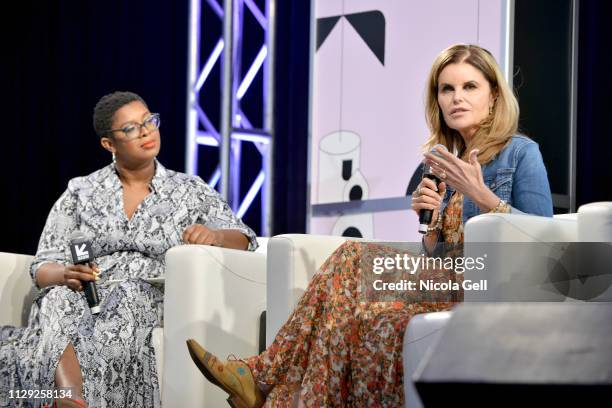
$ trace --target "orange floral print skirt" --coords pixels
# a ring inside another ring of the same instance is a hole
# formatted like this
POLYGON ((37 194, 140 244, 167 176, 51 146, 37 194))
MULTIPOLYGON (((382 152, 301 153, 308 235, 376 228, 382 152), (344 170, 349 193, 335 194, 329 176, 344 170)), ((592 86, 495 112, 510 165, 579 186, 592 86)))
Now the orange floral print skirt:
MULTIPOLYGON (((390 301, 371 301, 371 273, 363 272, 363 265, 371 265, 370 257, 395 257, 399 249, 377 244, 347 241, 329 257, 316 274, 289 319, 279 331, 272 345, 260 355, 243 360, 249 365, 257 382, 273 386, 266 400, 266 407, 293 407, 300 400, 308 407, 404 407, 402 353, 404 332, 411 317, 420 313, 447 310, 463 299, 463 293, 429 293, 409 294, 390 301)), ((462 206, 463 198, 462 194, 454 193, 444 211, 442 230, 443 241, 448 244, 463 244, 462 206)), ((446 269, 427 269, 402 277, 408 280, 429 280, 435 282, 461 281, 463 276, 446 269)))
MULTIPOLYGON (((249 366, 258 382, 274 386, 266 401, 266 407, 292 407, 300 399, 308 407, 404 407, 402 357, 403 335, 410 318, 416 314, 450 309, 455 301, 420 301, 416 299, 404 298, 391 301, 369 301, 367 280, 362 275, 362 265, 368 265, 368 258, 373 256, 394 257, 398 249, 376 244, 348 241, 338 248, 327 260, 314 277, 290 318, 280 330, 271 346, 260 355, 244 360, 249 366)), ((446 282, 455 275, 453 271, 434 269, 405 277, 409 279, 424 279, 446 282)))

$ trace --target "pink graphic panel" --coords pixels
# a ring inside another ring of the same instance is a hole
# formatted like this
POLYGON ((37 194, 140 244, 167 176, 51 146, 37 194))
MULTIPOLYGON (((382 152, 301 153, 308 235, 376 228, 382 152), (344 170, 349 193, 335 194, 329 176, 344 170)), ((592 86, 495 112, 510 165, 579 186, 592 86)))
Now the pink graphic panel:
MULTIPOLYGON (((389 198, 405 196, 409 182, 422 158, 421 146, 429 135, 424 115, 424 101, 427 76, 435 56, 444 48, 454 43, 476 43, 488 48, 499 61, 504 49, 503 1, 441 0, 424 2, 400 0, 318 0, 314 9, 320 35, 319 46, 314 58, 311 157, 311 205, 346 201, 389 198)), ((336 217, 311 217, 310 233, 342 235, 348 228, 353 227, 368 238, 418 240, 416 214, 407 209, 402 212, 397 211, 336 217)))

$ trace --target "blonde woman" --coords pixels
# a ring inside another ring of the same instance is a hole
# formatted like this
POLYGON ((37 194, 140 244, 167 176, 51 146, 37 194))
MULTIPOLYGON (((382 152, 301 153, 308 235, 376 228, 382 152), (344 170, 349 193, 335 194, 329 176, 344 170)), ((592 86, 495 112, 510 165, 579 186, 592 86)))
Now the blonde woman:
MULTIPOLYGON (((237 407, 334 406, 403 407, 402 339, 407 323, 417 313, 447 309, 453 305, 451 301, 413 301, 369 302, 361 286, 363 259, 372 256, 393 256, 393 250, 376 244, 348 242, 337 249, 319 270, 287 322, 279 331, 272 345, 260 355, 242 360, 221 361, 192 340, 188 340, 188 348, 195 363, 208 379, 228 392, 230 405, 237 407)), ((424 209, 433 210, 432 221, 423 240, 424 247, 431 251, 437 242, 463 243, 463 224, 474 215, 489 212, 518 212, 546 216, 552 216, 551 196, 546 171, 537 144, 526 137, 516 134, 519 111, 516 99, 504 79, 496 62, 489 52, 475 45, 454 45, 442 51, 434 62, 428 81, 426 115, 431 134, 424 147, 425 159, 442 182, 437 187, 432 180, 424 179, 413 194, 412 209, 418 213, 424 209), (429 152, 437 144, 443 144, 449 151, 439 150, 439 157, 429 152)), ((452 271, 419 271, 412 279, 430 279, 444 281, 451 277, 452 271)))

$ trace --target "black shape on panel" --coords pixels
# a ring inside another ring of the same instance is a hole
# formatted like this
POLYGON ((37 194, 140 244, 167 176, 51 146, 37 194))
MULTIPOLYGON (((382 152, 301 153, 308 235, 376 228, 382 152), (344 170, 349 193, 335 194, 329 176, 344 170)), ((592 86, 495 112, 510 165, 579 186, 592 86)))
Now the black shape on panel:
POLYGON ((316 47, 317 51, 329 35, 341 17, 342 16, 333 16, 327 17, 317 19, 316 47))
POLYGON ((416 189, 420 183, 423 177, 423 165, 419 165, 413 174, 409 182, 409 184, 406 191, 406 196, 408 196, 412 194, 416 189))
POLYGON ((349 200, 352 201, 361 200, 363 195, 363 191, 361 187, 357 185, 356 185, 351 188, 351 189, 349 193, 349 200))
POLYGON ((348 181, 350 178, 352 174, 352 160, 343 160, 342 165, 342 176, 343 180, 348 181))
POLYGON ((345 15, 331 16, 317 19, 317 27, 316 50, 318 50, 327 38, 341 17, 345 17, 356 31, 360 37, 380 62, 384 66, 385 50, 385 31, 386 23, 384 15, 377 10, 362 12, 345 15))
POLYGON ((383 66, 384 65, 385 49, 385 19, 383 13, 377 10, 369 11, 345 15, 346 18, 354 28, 383 66))
POLYGON ((348 227, 342 234, 342 236, 346 237, 363 238, 363 237, 360 231, 355 227, 348 227))

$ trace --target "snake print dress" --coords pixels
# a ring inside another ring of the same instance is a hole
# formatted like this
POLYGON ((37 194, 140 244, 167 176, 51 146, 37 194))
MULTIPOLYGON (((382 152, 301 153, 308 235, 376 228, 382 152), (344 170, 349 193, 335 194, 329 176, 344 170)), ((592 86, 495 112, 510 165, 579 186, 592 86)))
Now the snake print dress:
POLYGON ((196 222, 217 229, 237 229, 249 237, 249 249, 254 250, 257 245, 255 235, 232 211, 216 192, 199 178, 166 169, 157 161, 155 174, 150 184, 150 192, 129 220, 124 212, 122 184, 112 164, 87 176, 73 179, 50 212, 31 269, 32 279, 43 262, 53 262, 63 264, 71 263, 68 246, 70 235, 79 230, 91 239, 96 263, 102 272, 97 284, 102 310, 98 315, 92 316, 82 292, 75 292, 65 286, 53 286, 41 289, 32 307, 27 328, 0 327, 0 407, 15 406, 40 407, 49 402, 42 399, 10 399, 9 390, 53 390, 55 372, 59 359, 69 342, 75 347, 84 380, 84 398, 91 407, 160 407, 160 399, 154 351, 150 341, 152 329, 163 325, 163 288, 146 280, 164 276, 164 254, 169 248, 181 244, 182 231, 196 222))

